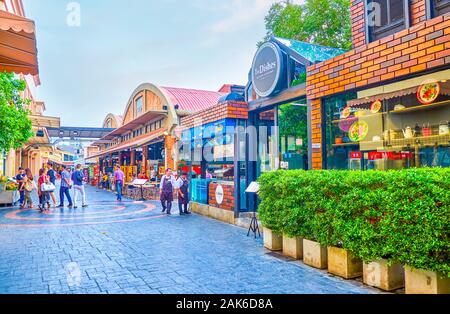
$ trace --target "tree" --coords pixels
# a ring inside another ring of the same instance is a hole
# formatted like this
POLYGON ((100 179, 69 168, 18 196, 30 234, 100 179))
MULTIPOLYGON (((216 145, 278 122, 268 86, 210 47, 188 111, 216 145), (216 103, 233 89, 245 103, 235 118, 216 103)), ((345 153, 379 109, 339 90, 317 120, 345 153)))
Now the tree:
POLYGON ((22 98, 20 93, 24 91, 26 87, 26 83, 22 80, 19 80, 15 78, 14 74, 4 72, 0 74, 0 152, 7 152, 12 149, 20 148, 25 143, 34 135, 32 131, 32 124, 28 116, 30 112, 28 108, 30 101, 22 98))
POLYGON ((350 4, 350 0, 306 0, 304 4, 293 4, 289 2, 283 3, 276 3, 272 5, 265 19, 265 23, 267 32, 264 40, 267 41, 272 36, 282 37, 330 47, 339 48, 348 50, 352 48, 352 42, 350 4))

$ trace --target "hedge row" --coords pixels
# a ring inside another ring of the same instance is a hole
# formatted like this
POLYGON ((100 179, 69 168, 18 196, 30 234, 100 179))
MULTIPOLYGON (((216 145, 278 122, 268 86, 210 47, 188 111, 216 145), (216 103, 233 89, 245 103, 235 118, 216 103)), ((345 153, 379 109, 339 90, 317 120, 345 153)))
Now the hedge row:
POLYGON ((259 214, 264 226, 279 234, 286 234, 292 237, 300 237, 319 242, 323 245, 342 247, 367 262, 384 258, 390 261, 409 265, 415 268, 436 271, 450 277, 450 169, 432 168, 389 171, 279 171, 264 174, 259 180, 261 186, 260 195, 262 202, 259 209, 259 214))

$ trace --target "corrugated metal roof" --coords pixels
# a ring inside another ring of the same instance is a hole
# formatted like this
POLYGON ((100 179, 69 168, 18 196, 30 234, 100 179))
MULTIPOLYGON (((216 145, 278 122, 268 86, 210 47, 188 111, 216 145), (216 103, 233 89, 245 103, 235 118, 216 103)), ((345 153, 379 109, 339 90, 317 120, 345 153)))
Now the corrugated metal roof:
POLYGON ((180 110, 195 112, 208 108, 217 104, 219 99, 224 95, 224 93, 209 91, 190 89, 179 88, 165 87, 160 87, 167 95, 174 106, 178 105, 180 110))

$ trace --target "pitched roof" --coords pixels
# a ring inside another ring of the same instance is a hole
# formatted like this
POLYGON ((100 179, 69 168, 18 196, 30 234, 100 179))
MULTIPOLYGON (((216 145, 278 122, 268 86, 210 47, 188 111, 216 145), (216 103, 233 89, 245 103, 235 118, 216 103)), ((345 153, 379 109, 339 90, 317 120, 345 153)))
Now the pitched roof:
POLYGON ((217 104, 219 99, 225 94, 218 92, 200 90, 179 88, 165 87, 160 87, 166 94, 169 98, 171 103, 175 106, 178 105, 180 110, 195 112, 208 108, 217 104))

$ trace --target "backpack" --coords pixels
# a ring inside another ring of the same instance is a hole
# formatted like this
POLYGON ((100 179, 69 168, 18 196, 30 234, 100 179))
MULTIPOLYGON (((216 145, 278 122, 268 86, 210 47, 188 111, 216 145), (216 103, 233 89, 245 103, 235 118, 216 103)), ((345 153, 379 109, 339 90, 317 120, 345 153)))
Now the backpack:
POLYGON ((76 176, 75 174, 76 179, 80 182, 83 182, 84 178, 84 174, 80 171, 76 171, 76 176))

